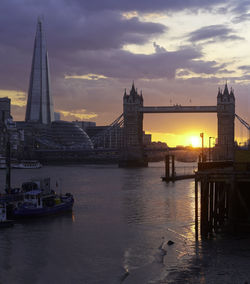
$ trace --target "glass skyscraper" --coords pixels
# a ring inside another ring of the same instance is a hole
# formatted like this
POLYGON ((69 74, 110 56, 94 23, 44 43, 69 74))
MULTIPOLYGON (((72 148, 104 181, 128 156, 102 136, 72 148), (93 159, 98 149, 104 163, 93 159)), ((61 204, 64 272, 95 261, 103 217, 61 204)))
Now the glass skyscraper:
POLYGON ((41 19, 38 19, 37 27, 34 45, 32 64, 31 70, 27 104, 25 122, 35 122, 43 124, 48 124, 54 120, 54 111, 52 99, 50 89, 50 74, 49 69, 48 54, 46 46, 45 34, 43 28, 41 19))

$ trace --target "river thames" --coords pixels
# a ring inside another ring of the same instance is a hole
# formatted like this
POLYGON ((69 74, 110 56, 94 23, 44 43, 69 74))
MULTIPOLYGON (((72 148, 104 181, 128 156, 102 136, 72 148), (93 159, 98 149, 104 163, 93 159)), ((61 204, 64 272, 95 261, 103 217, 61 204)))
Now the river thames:
MULTIPOLYGON (((50 177, 53 189, 56 183, 60 184, 63 192, 70 192, 74 195, 75 201, 73 213, 16 223, 13 228, 0 229, 0 283, 74 283, 99 284, 131 283, 136 284, 157 283, 245 283, 250 280, 249 260, 250 256, 250 236, 221 236, 211 240, 195 242, 194 221, 194 180, 178 181, 174 183, 167 183, 160 181, 164 171, 164 163, 151 163, 148 168, 138 169, 122 169, 114 165, 46 166, 38 170, 12 170, 12 187, 20 187, 21 183, 32 178, 50 177), (166 244, 170 240, 174 241, 173 245, 166 244)), ((1 170, 2 192, 4 187, 5 173, 1 170)))

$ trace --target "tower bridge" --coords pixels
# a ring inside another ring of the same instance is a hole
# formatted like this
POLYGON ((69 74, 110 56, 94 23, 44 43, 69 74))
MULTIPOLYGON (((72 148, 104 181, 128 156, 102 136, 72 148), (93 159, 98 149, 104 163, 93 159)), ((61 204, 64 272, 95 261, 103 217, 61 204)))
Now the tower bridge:
POLYGON ((142 92, 139 95, 133 83, 129 94, 125 92, 123 98, 123 115, 124 119, 123 123, 124 127, 123 134, 123 146, 120 166, 146 166, 147 164, 143 151, 143 115, 147 113, 217 113, 218 123, 217 145, 215 147, 215 152, 214 159, 221 160, 233 160, 234 156, 234 143, 235 105, 235 99, 233 89, 229 92, 227 84, 225 86, 223 92, 219 88, 217 96, 217 104, 214 106, 183 106, 179 105, 169 106, 144 106, 142 92))

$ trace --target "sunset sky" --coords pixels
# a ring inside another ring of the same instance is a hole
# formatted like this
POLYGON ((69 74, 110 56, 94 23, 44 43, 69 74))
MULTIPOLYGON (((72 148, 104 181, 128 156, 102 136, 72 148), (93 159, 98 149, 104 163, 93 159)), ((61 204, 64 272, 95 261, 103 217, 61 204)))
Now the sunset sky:
MULTIPOLYGON (((124 89, 130 90, 133 79, 137 88, 143 92, 145 106, 164 106, 173 104, 190 105, 216 105, 217 87, 223 87, 227 79, 229 87, 233 87, 236 98, 236 113, 246 120, 250 122, 249 105, 250 79, 250 1, 188 0, 119 0, 70 0, 45 0, 41 1, 23 0, 0 0, 0 97, 9 96, 12 100, 12 114, 15 120, 24 120, 33 47, 38 16, 43 17, 50 62, 51 78, 51 87, 55 110, 60 112, 64 120, 85 120, 96 121, 98 125, 111 124, 122 112, 122 100, 124 89)), ((217 136, 216 114, 146 114, 144 118, 144 131, 153 134, 153 139, 167 142, 170 146, 191 144, 192 137, 198 137, 201 132, 205 132, 205 138, 208 143, 208 136, 217 136)), ((236 135, 239 141, 248 135, 245 129, 236 122, 236 135)))

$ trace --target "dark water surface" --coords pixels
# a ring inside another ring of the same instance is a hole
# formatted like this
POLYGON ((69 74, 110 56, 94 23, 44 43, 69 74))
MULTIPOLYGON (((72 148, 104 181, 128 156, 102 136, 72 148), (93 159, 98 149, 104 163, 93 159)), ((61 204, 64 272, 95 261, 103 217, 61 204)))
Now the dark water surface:
MULTIPOLYGON (((179 181, 174 184, 161 182, 160 176, 164 173, 163 163, 153 163, 149 168, 141 169, 120 169, 115 165, 98 166, 94 165, 55 167, 48 166, 38 170, 13 170, 12 175, 13 186, 19 186, 23 181, 38 177, 51 177, 52 185, 58 180, 62 185, 62 191, 74 193, 75 203, 73 213, 59 216, 18 223, 12 228, 0 229, 0 283, 102 283, 106 284, 121 283, 143 284, 148 283, 244 283, 250 280, 250 237, 222 237, 212 240, 195 242, 194 235, 194 184, 192 180, 179 181), (175 241, 171 247, 167 245, 168 240, 175 241)), ((1 185, 4 186, 4 172, 0 171, 1 185)))

